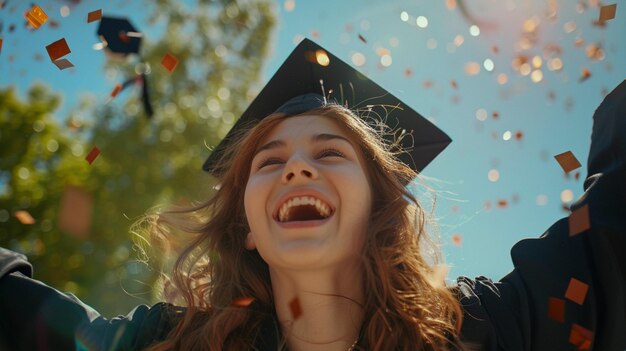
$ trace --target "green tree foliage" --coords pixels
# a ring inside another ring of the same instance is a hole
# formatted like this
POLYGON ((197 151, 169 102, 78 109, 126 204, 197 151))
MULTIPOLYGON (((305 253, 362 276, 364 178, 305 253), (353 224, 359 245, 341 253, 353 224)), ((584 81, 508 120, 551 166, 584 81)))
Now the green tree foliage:
POLYGON ((20 101, 11 88, 0 93, 0 245, 26 253, 35 266, 36 277, 62 290, 69 290, 107 315, 126 313, 137 303, 152 303, 151 287, 156 276, 153 271, 136 261, 129 227, 153 206, 168 203, 187 203, 204 199, 214 185, 210 176, 201 171, 202 162, 210 152, 207 146, 216 145, 248 103, 251 89, 258 80, 275 20, 273 1, 267 0, 233 0, 184 2, 168 0, 161 0, 148 4, 150 28, 142 28, 145 34, 140 58, 110 59, 107 69, 118 72, 120 83, 140 72, 146 72, 155 113, 152 119, 146 118, 141 103, 140 88, 129 87, 112 101, 104 105, 86 101, 72 111, 63 123, 52 115, 58 105, 58 97, 41 87, 32 87, 26 101, 20 101), (84 238, 58 229, 59 204, 67 185, 79 186, 93 198, 93 212, 89 234, 84 238), (172 74, 159 63, 166 52, 180 60, 172 74), (13 216, 17 210, 27 210, 37 221, 31 225, 22 224, 13 216), (84 159, 93 145, 102 151, 91 167, 84 159), (151 31, 164 33, 159 39, 150 35, 151 31))

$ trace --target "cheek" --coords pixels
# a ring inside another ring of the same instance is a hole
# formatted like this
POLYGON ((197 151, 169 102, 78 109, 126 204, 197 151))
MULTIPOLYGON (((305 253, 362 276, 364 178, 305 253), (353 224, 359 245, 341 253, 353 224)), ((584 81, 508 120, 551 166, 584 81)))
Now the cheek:
POLYGON ((262 180, 257 177, 252 177, 247 181, 244 197, 244 207, 247 219, 251 227, 254 225, 254 220, 258 220, 263 215, 268 194, 268 187, 263 184, 262 180))

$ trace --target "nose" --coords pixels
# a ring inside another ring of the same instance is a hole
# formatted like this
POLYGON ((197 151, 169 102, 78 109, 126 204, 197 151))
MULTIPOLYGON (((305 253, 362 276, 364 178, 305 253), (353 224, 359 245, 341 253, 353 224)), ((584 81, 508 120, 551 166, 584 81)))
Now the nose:
POLYGON ((290 158, 286 164, 282 175, 282 179, 283 183, 289 182, 298 178, 312 180, 317 178, 318 172, 314 165, 309 162, 301 157, 295 156, 290 158))

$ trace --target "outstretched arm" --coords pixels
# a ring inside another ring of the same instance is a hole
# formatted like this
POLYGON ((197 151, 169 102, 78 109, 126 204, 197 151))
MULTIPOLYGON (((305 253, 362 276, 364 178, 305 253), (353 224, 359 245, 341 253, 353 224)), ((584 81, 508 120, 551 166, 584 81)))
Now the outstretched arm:
POLYGON ((551 226, 540 238, 523 240, 512 248, 512 257, 515 268, 511 273, 496 283, 482 277, 475 280, 459 278, 458 294, 466 312, 463 333, 466 340, 488 350, 626 350, 626 234, 626 80, 606 97, 595 113, 585 192, 571 208, 572 214, 551 226))
POLYGON ((139 350, 159 340, 163 340, 174 325, 177 318, 184 310, 164 303, 157 304, 151 307, 143 305, 136 308, 129 314, 111 319, 105 319, 94 310, 73 295, 60 292, 40 282, 29 277, 32 273, 32 268, 23 255, 0 248, 0 350, 139 350))

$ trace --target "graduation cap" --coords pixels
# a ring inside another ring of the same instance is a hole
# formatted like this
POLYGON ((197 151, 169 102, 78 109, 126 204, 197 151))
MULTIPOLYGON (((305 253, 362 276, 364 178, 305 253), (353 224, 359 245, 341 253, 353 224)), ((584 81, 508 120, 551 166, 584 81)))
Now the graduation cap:
MULTIPOLYGON (((385 118, 390 127, 412 135, 402 139, 401 146, 408 151, 399 155, 399 159, 416 171, 421 172, 452 140, 445 133, 390 93, 312 41, 305 39, 297 46, 223 139, 204 163, 203 169, 216 176, 220 175, 216 164, 239 130, 254 120, 258 121, 275 112, 281 112, 290 115, 296 115, 332 102, 347 106, 352 109, 371 109, 385 118)), ((385 137, 388 143, 396 143, 393 135, 385 137)))
POLYGON ((106 45, 106 50, 124 57, 129 54, 138 53, 140 46, 142 34, 133 26, 127 18, 119 18, 102 16, 98 27, 97 34, 106 45))

